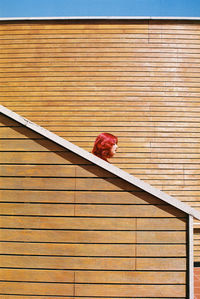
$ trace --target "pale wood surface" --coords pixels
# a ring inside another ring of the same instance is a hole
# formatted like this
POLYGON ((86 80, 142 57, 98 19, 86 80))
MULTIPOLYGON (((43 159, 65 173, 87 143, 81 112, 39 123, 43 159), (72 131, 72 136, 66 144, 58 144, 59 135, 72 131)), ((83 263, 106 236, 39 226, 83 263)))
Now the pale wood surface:
MULTIPOLYGON (((165 21, 141 21, 49 22, 2 22, 0 30, 1 49, 0 62, 1 104, 24 116, 87 150, 91 151, 95 137, 102 131, 108 131, 119 136, 119 150, 111 163, 199 209, 199 163, 200 159, 199 98, 200 47, 198 35, 200 31, 199 22, 165 21)), ((186 282, 186 221, 183 214, 160 203, 156 199, 133 187, 127 192, 129 186, 104 172, 99 171, 81 159, 13 122, 2 117, 0 131, 1 137, 0 158, 3 189, 1 195, 2 214, 0 219, 2 228, 0 249, 3 254, 1 275, 7 279, 1 286, 6 299, 14 296, 19 299, 23 291, 23 298, 40 298, 47 296, 70 298, 88 298, 122 297, 186 298, 185 286, 186 282)), ((195 259, 199 254, 199 233, 195 232, 195 259)))
POLYGON ((3 117, 0 131, 5 148, 2 147, 1 180, 1 195, 0 199, 1 211, 0 223, 1 227, 0 242, 1 268, 0 277, 4 277, 1 283, 2 293, 8 298, 9 294, 16 297, 27 296, 39 298, 41 296, 59 296, 67 298, 71 296, 87 296, 99 298, 121 296, 147 296, 147 289, 152 298, 171 296, 171 291, 176 299, 186 297, 186 278, 187 242, 186 235, 187 223, 185 214, 171 207, 152 196, 79 157, 44 139, 39 139, 39 135, 33 135, 29 129, 18 126, 3 117), (6 152, 6 143, 10 141, 10 151, 6 152), (39 151, 38 146, 42 146, 39 151))
POLYGON ((90 151, 96 136, 103 131, 109 131, 119 136, 119 150, 112 162, 118 166, 133 174, 166 191, 173 196, 175 190, 178 198, 194 206, 197 201, 192 185, 199 186, 199 177, 191 177, 186 174, 191 169, 199 170, 199 91, 199 72, 200 68, 199 57, 199 38, 200 26, 198 21, 127 21, 59 22, 5 22, 1 24, 0 33, 1 46, 0 65, 1 103, 28 118, 55 132, 61 136, 90 151), (177 178, 172 172, 177 170, 181 176, 177 178), (155 178, 151 178, 151 170, 155 172, 155 178), (150 173, 144 172, 149 168, 150 173))

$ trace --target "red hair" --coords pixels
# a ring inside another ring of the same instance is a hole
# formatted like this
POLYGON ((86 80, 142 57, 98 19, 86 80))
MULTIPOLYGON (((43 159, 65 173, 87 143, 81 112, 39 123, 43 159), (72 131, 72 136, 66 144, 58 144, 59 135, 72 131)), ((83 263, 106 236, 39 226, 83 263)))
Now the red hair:
POLYGON ((106 161, 107 161, 107 158, 111 158, 112 157, 111 150, 112 146, 118 143, 118 138, 115 136, 109 133, 102 133, 96 138, 92 152, 93 154, 106 161))

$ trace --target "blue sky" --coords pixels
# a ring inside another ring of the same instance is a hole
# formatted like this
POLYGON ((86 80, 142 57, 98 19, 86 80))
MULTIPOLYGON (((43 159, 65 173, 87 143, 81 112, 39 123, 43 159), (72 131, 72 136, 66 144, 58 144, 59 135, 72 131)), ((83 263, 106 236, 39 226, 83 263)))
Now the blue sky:
POLYGON ((192 17, 200 17, 200 0, 0 0, 0 18, 13 17, 56 17, 79 16, 153 16, 192 17))

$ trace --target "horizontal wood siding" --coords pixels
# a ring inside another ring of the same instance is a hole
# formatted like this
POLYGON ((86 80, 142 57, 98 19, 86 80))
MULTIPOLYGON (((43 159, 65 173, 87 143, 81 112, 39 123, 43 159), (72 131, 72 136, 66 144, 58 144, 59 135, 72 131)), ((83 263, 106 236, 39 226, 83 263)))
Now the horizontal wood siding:
MULTIPOLYGON (((91 151, 96 136, 101 132, 106 131, 117 135, 119 139, 119 149, 112 163, 195 208, 200 210, 200 121, 200 61, 200 25, 199 21, 160 21, 156 20, 120 21, 85 21, 38 21, 0 22, 0 41, 1 45, 0 62, 0 103, 87 150, 91 151)), ((24 136, 19 129, 16 147, 23 151, 23 138, 34 138, 34 134, 24 136)), ((18 155, 24 162, 34 160, 34 154, 26 152, 18 155)), ((41 139, 40 143, 28 145, 32 151, 43 149, 46 142, 41 139)), ((48 151, 42 152, 40 159, 45 163, 53 159, 48 151)), ((0 159, 7 161, 15 160, 17 155, 10 153, 3 154, 0 159)), ((5 128, 1 132, 3 137, 14 133, 5 128)), ((9 149, 12 145, 12 141, 0 145, 9 149)), ((62 156, 55 156, 55 163, 61 163, 62 156)), ((200 259, 195 252, 195 261, 200 259)))
POLYGON ((32 135, 31 131, 2 116, 0 133, 2 146, 0 154, 11 154, 7 160, 1 162, 1 189, 0 203, 1 209, 0 224, 1 228, 0 241, 1 268, 0 273, 1 296, 5 298, 72 298, 154 298, 186 298, 187 268, 187 218, 184 213, 162 202, 156 198, 129 184, 81 158, 43 139, 37 134, 32 135), (41 161, 44 153, 50 155, 47 160, 41 161), (3 146, 9 143, 9 149, 3 146), (23 141, 19 147, 19 140, 23 141), (20 139, 25 134, 26 138, 20 139))
POLYGON ((200 229, 195 229, 194 232, 194 258, 195 262, 200 262, 200 229))
MULTIPOLYGON (((119 149, 112 163, 200 210, 200 198, 199 193, 200 183, 200 153, 199 149, 200 133, 199 119, 200 113, 200 75, 200 43, 199 39, 200 29, 200 21, 183 21, 133 20, 116 21, 110 20, 55 21, 34 21, 0 22, 0 40, 1 44, 0 63, 0 102, 7 107, 60 135, 91 152, 95 137, 102 131, 110 132, 119 136, 119 149)), ((18 130, 19 138, 24 138, 18 130)), ((8 134, 5 128, 3 135, 8 134)), ((20 140, 17 146, 22 145, 20 140)))

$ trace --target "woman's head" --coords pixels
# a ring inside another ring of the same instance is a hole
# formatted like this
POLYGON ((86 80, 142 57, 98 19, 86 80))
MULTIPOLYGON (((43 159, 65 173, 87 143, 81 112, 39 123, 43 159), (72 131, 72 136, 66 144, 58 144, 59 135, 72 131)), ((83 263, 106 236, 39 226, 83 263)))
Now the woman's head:
POLYGON ((95 155, 107 161, 107 158, 111 158, 115 153, 117 148, 118 138, 115 136, 109 133, 102 133, 96 138, 92 152, 95 155))

